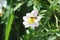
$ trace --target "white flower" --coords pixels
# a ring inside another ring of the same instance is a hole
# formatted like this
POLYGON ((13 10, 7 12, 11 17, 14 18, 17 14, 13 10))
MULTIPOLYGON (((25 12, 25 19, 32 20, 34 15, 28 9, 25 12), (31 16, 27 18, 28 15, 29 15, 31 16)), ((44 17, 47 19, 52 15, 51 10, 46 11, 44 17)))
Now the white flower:
POLYGON ((7 6, 7 1, 5 0, 0 0, 0 9, 1 11, 2 7, 6 8, 7 6))
POLYGON ((30 27, 34 29, 34 28, 39 26, 39 21, 42 17, 41 16, 37 16, 38 14, 38 10, 34 10, 30 13, 27 13, 26 16, 23 16, 23 20, 24 20, 23 24, 25 25, 25 28, 30 27))
POLYGON ((2 7, 6 8, 7 6, 7 1, 5 0, 0 0, 0 16, 2 16, 2 7))

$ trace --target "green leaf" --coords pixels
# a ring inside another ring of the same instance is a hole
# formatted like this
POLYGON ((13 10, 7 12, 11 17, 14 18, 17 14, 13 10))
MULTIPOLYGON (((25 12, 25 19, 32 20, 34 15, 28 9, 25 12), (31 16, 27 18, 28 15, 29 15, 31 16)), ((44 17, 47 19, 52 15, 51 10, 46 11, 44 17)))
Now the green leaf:
POLYGON ((32 37, 32 39, 30 40, 45 40, 45 37, 38 35, 40 36, 36 36, 32 37))
POLYGON ((56 36, 51 36, 47 39, 50 40, 55 40, 56 38, 56 36))
POLYGON ((41 5, 39 3, 38 5, 34 4, 33 9, 41 10, 40 9, 41 5))
POLYGON ((23 3, 18 3, 14 9, 13 10, 15 11, 25 3, 26 2, 21 2, 23 3))
POLYGON ((5 35, 5 40, 8 40, 11 29, 13 20, 14 19, 14 15, 13 12, 10 16, 6 26, 5 35))
POLYGON ((41 10, 40 13, 43 13, 47 11, 48 10, 41 10))
POLYGON ((60 33, 56 33, 57 36, 60 37, 60 33))
POLYGON ((59 30, 57 29, 52 29, 48 31, 47 34, 53 34, 59 32, 59 30))
POLYGON ((30 0, 29 2, 28 0, 27 7, 34 5, 33 4, 33 2, 30 0))
POLYGON ((50 4, 49 8, 53 9, 57 9, 56 8, 58 1, 59 0, 53 0, 50 4))

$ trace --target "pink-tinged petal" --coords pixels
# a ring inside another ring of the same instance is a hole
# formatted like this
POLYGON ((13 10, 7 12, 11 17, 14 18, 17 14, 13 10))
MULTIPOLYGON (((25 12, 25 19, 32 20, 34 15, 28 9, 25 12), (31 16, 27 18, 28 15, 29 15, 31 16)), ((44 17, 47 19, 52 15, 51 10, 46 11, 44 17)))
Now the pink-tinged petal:
POLYGON ((37 23, 36 21, 33 25, 36 27, 40 26, 39 25, 38 21, 37 23))
POLYGON ((33 29, 34 28, 40 26, 38 25, 40 24, 36 22, 30 25, 33 29))
POLYGON ((39 22, 41 20, 42 16, 37 16, 36 20, 35 21, 35 22, 39 22))
POLYGON ((27 16, 23 16, 23 20, 26 21, 27 21, 28 17, 27 16))
POLYGON ((32 18, 33 17, 36 17, 38 14, 38 10, 33 10, 31 13, 32 18))
POLYGON ((27 22, 23 22, 23 23, 25 26, 25 28, 29 27, 29 24, 27 22))

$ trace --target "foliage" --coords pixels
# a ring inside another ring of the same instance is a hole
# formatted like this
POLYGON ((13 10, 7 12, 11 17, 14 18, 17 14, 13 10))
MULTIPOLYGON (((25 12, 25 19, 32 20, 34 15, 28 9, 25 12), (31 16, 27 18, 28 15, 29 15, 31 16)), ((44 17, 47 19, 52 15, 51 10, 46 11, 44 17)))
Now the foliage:
POLYGON ((0 40, 60 40, 60 0, 7 0, 7 8, 3 8, 3 13, 4 13, 2 17, 0 17, 0 33, 1 37, 0 40), (43 15, 43 17, 39 22, 40 26, 39 24, 39 27, 34 28, 36 29, 32 29, 29 27, 30 28, 25 28, 23 24, 23 16, 27 15, 25 14, 30 12, 34 9, 37 9, 39 11, 39 15, 43 15), (28 30, 28 31, 27 32, 27 30, 28 30))

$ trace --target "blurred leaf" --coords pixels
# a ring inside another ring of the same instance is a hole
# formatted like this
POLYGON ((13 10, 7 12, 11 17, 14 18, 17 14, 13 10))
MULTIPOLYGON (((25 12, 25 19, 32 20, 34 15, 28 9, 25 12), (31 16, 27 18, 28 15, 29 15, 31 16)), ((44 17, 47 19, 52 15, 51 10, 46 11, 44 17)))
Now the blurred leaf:
POLYGON ((55 40, 56 38, 56 36, 51 36, 47 39, 50 40, 55 40))
POLYGON ((15 8, 13 10, 15 11, 25 3, 26 2, 22 2, 22 3, 17 4, 15 8))
POLYGON ((60 33, 56 33, 57 36, 60 37, 60 33))
POLYGON ((50 34, 59 32, 60 30, 56 29, 52 29, 48 31, 47 34, 50 34))
POLYGON ((55 9, 56 5, 57 7, 58 0, 53 0, 50 4, 49 8, 54 9, 55 9))
POLYGON ((45 38, 44 37, 39 35, 40 36, 36 36, 32 37, 32 39, 30 40, 45 40, 45 38))
POLYGON ((58 0, 59 5, 60 4, 60 0, 58 0))
POLYGON ((53 0, 51 3, 52 6, 57 5, 58 1, 59 0, 53 0))
POLYGON ((48 10, 41 10, 40 13, 43 13, 47 11, 48 10))
POLYGON ((29 2, 28 0, 27 7, 34 5, 33 4, 33 2, 30 0, 29 2))
POLYGON ((4 14, 2 18, 2 22, 7 22, 11 13, 10 12, 11 10, 9 5, 7 8, 7 10, 4 14))
POLYGON ((41 10, 40 9, 41 5, 39 3, 38 5, 34 4, 33 9, 41 10))
POLYGON ((14 14, 12 13, 9 18, 8 22, 6 26, 5 33, 5 40, 8 40, 11 29, 13 20, 14 18, 14 14))

